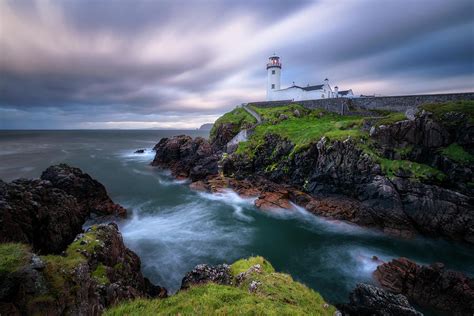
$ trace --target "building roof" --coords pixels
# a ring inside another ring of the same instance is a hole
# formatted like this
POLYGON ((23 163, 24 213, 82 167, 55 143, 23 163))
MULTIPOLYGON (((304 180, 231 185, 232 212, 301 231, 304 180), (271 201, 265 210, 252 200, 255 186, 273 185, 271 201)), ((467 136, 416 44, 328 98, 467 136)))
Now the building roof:
POLYGON ((320 84, 322 85, 318 85, 308 86, 301 89, 308 91, 317 90, 322 90, 324 86, 324 84, 320 84))
POLYGON ((350 88, 349 90, 339 91, 338 90, 338 94, 343 96, 348 94, 353 92, 352 91, 350 88))

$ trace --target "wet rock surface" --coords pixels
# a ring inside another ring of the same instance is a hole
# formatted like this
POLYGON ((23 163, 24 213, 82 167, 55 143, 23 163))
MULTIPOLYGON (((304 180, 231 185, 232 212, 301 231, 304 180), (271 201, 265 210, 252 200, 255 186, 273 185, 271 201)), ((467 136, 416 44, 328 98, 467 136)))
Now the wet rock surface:
POLYGON ((191 271, 186 274, 182 281, 181 290, 186 289, 194 285, 206 284, 212 282, 221 285, 231 285, 233 280, 229 265, 223 264, 212 266, 205 264, 198 265, 191 271))
POLYGON ((339 306, 340 309, 344 315, 373 316, 422 316, 423 314, 417 311, 410 304, 407 298, 400 294, 393 294, 380 288, 368 284, 360 283, 356 287, 351 293, 349 299, 349 303, 339 306))
POLYGON ((209 175, 218 174, 218 155, 214 153, 211 146, 208 141, 200 137, 193 139, 188 136, 182 135, 169 138, 163 138, 154 148, 156 154, 152 164, 154 166, 159 166, 171 169, 173 175, 179 178, 190 178, 194 181, 200 180, 205 178, 209 175))
POLYGON ((383 288, 395 294, 402 294, 415 303, 420 305, 442 311, 448 312, 452 315, 472 315, 474 312, 474 279, 468 277, 462 273, 444 269, 444 264, 436 263, 429 266, 419 265, 405 258, 398 258, 377 267, 374 276, 383 288))
POLYGON ((31 244, 34 250, 43 253, 58 253, 66 248, 76 235, 82 231, 82 226, 87 218, 92 214, 101 215, 118 215, 123 216, 127 213, 125 209, 111 200, 103 186, 79 169, 62 164, 48 168, 42 175, 40 179, 31 180, 21 179, 6 183, 0 180, 0 242, 19 242, 31 244))

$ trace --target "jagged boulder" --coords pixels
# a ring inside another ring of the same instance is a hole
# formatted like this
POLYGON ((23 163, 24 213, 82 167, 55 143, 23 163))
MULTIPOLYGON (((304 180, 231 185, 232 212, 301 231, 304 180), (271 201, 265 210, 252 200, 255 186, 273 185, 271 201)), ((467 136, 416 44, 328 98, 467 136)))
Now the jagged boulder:
POLYGON ((205 264, 200 264, 195 267, 192 271, 188 272, 182 280, 181 289, 186 289, 194 285, 198 285, 212 282, 213 283, 223 285, 231 285, 233 277, 230 271, 230 266, 223 264, 212 266, 205 264))
POLYGON ((93 213, 99 215, 111 215, 126 216, 126 210, 121 206, 113 202, 108 195, 104 186, 99 182, 86 173, 84 173, 78 168, 72 167, 66 164, 59 164, 48 168, 41 174, 41 179, 44 180, 50 181, 54 187, 58 188, 75 197, 78 203, 82 207, 89 213, 93 213))
POLYGON ((470 278, 459 272, 451 271, 445 269, 443 264, 436 263, 429 266, 419 265, 406 258, 398 258, 377 267, 374 275, 382 287, 395 294, 403 294, 418 305, 448 312, 454 315, 472 315, 474 312, 474 279, 470 278))
POLYGON ((189 177, 194 181, 200 180, 209 175, 213 175, 218 173, 218 155, 214 153, 212 148, 208 141, 200 137, 193 139, 189 136, 182 135, 169 138, 163 138, 154 148, 156 152, 152 165, 170 168, 174 176, 185 178, 189 177))
POLYGON ((394 294, 369 284, 359 283, 349 296, 350 300, 348 304, 344 304, 340 306, 341 309, 345 315, 372 316, 420 316, 424 315, 417 311, 411 306, 406 297, 400 294, 394 294))

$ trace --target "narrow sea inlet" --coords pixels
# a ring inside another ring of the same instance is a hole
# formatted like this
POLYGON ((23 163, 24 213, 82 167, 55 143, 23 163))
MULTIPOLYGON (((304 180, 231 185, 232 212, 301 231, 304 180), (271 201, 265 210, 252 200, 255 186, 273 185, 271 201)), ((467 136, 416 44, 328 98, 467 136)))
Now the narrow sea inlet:
POLYGON ((45 168, 53 164, 64 162, 80 168, 104 184, 113 200, 127 208, 130 213, 129 218, 118 223, 127 245, 140 256, 144 274, 154 282, 167 288, 172 292, 177 290, 185 273, 200 263, 230 263, 240 258, 256 255, 264 256, 280 271, 289 273, 297 280, 315 289, 332 303, 346 301, 349 293, 359 281, 373 282, 371 275, 377 264, 371 257, 375 256, 384 261, 403 256, 425 265, 440 260, 448 268, 474 275, 474 252, 472 247, 463 244, 425 238, 406 240, 386 236, 375 230, 371 230, 342 222, 316 217, 299 208, 295 211, 263 212, 254 208, 252 199, 243 199, 231 191, 217 195, 191 191, 186 182, 173 179, 167 171, 150 166, 154 153, 151 149, 162 137, 183 134, 206 137, 208 132, 194 131, 137 131, 129 130, 91 131, 0 131, 0 178, 6 182, 21 177, 38 177, 45 168), (144 154, 134 154, 136 149, 146 149, 144 154))

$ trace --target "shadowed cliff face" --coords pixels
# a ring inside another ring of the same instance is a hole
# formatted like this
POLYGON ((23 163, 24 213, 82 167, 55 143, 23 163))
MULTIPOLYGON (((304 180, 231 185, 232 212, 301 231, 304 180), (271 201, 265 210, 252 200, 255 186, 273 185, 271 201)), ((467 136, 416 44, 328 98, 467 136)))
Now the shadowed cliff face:
POLYGON ((378 267, 374 274, 381 286, 394 293, 406 295, 412 301, 422 306, 426 306, 451 313, 453 315, 472 315, 474 312, 474 279, 468 277, 461 273, 453 271, 446 270, 443 264, 437 263, 427 266, 419 265, 405 258, 399 258, 383 264, 378 267))

